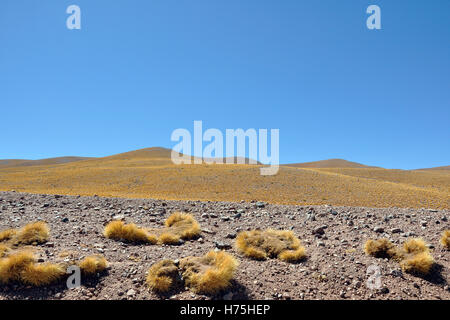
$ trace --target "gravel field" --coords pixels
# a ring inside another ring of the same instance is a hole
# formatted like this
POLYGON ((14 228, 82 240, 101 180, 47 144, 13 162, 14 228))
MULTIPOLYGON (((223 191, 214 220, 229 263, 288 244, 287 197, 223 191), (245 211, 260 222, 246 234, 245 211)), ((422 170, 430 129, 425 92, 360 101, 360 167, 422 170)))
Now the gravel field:
POLYGON ((449 300, 450 251, 446 251, 439 242, 442 232, 450 227, 450 210, 313 206, 272 205, 256 201, 235 203, 226 202, 176 201, 145 199, 129 199, 29 194, 13 192, 0 192, 0 230, 19 227, 33 221, 42 220, 50 224, 51 236, 48 242, 38 247, 38 253, 43 261, 55 262, 64 261, 63 252, 77 260, 92 254, 103 254, 110 264, 106 273, 90 279, 82 279, 81 287, 68 290, 64 283, 43 288, 34 288, 17 284, 0 285, 0 299, 227 299, 440 299, 449 300), (145 284, 146 272, 152 264, 163 258, 178 259, 191 255, 202 255, 216 248, 226 250, 238 259, 240 264, 236 272, 235 279, 229 289, 214 296, 197 295, 184 287, 160 297, 151 292, 145 284), (176 246, 146 245, 129 244, 107 239, 102 234, 104 226, 113 219, 121 219, 145 227, 161 227, 168 216, 175 211, 190 212, 202 226, 201 237, 176 246), (269 228, 293 230, 307 250, 307 259, 297 264, 293 264, 274 259, 263 261, 250 260, 237 252, 234 247, 234 240, 238 231, 269 228), (399 246, 409 237, 421 237, 426 240, 436 261, 432 273, 425 278, 402 273, 398 263, 385 259, 378 259, 365 255, 362 248, 366 240, 386 237, 399 246), (371 290, 366 283, 371 276, 367 274, 368 266, 377 265, 381 273, 381 288, 371 290))

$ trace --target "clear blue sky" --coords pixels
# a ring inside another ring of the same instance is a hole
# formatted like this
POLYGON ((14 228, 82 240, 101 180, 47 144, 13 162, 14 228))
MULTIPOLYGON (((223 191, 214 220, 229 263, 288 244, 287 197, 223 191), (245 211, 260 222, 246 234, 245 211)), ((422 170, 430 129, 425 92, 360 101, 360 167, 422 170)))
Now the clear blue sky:
POLYGON ((280 159, 282 163, 311 161, 332 158, 343 158, 371 165, 404 169, 450 165, 450 0, 383 1, 267 0, 94 0, 1 0, 0 5, 0 158, 22 158, 33 159, 68 155, 103 156, 151 146, 174 147, 169 137, 175 128, 192 129, 194 120, 203 120, 204 128, 280 128, 280 159), (382 30, 367 30, 365 9, 371 4, 380 5, 382 15, 382 30), (82 13, 82 30, 66 29, 66 8, 72 4, 80 5, 82 13))

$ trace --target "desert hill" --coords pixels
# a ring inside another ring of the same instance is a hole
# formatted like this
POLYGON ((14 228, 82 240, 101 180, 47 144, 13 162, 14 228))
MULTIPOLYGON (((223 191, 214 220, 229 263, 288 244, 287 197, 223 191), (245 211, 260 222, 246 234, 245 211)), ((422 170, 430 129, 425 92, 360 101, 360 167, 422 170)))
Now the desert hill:
POLYGON ((316 161, 312 162, 298 163, 289 164, 285 164, 285 166, 293 167, 306 168, 376 168, 374 167, 365 165, 360 163, 348 161, 343 159, 328 159, 326 160, 316 161))
POLYGON ((450 166, 440 166, 440 167, 425 168, 419 169, 415 169, 418 170, 450 170, 450 166))
POLYGON ((0 160, 0 168, 14 167, 36 166, 61 164, 91 159, 93 158, 86 157, 68 156, 63 157, 58 157, 35 160, 16 159, 0 160))
POLYGON ((260 165, 237 164, 229 165, 208 164, 174 165, 170 158, 171 149, 162 148, 147 148, 106 157, 49 165, 4 167, 0 169, 0 190, 4 191, 13 190, 34 193, 78 195, 93 195, 129 198, 149 198, 178 200, 245 201, 257 200, 280 204, 323 205, 381 207, 450 208, 450 170, 423 170, 419 171, 397 170, 369 167, 360 164, 356 167, 349 161, 333 159, 322 162, 321 167, 301 167, 281 166, 277 175, 271 176, 260 176, 260 165))

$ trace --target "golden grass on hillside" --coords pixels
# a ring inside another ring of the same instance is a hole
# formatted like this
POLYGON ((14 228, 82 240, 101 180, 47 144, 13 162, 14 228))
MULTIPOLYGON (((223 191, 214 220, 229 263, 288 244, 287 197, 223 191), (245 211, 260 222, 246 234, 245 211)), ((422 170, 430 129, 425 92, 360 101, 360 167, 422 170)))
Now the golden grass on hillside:
POLYGON ((441 245, 448 250, 450 250, 450 230, 445 230, 442 235, 441 239, 440 240, 441 245))
POLYGON ((381 238, 383 239, 373 240, 371 239, 367 240, 364 246, 364 250, 366 254, 379 258, 392 258, 397 260, 401 259, 401 254, 397 247, 391 242, 385 238, 381 238))
POLYGON ((189 257, 183 258, 180 262, 180 267, 185 284, 188 286, 194 291, 199 293, 214 294, 228 287, 233 277, 238 264, 237 260, 228 253, 221 251, 217 252, 211 251, 202 257, 189 257))
POLYGON ((40 166, 0 169, 0 190, 13 190, 26 192, 50 194, 93 195, 132 198, 153 198, 164 199, 225 201, 258 200, 273 203, 313 205, 318 204, 328 204, 338 206, 392 207, 403 207, 449 209, 450 179, 450 171, 420 171, 390 170, 378 168, 303 168, 281 167, 277 175, 271 176, 260 176, 260 165, 205 165, 174 165, 170 159, 170 152, 152 152, 137 151, 121 155, 51 166, 40 166))
POLYGON ((122 221, 116 220, 118 221, 113 221, 107 224, 104 230, 104 237, 116 240, 120 240, 134 242, 143 242, 147 243, 156 244, 158 240, 153 236, 148 234, 148 232, 144 229, 139 227, 134 224, 126 224, 122 221))
POLYGON ((425 241, 420 238, 407 239, 404 243, 402 249, 399 249, 388 240, 383 238, 378 240, 368 240, 364 246, 364 251, 369 255, 380 258, 392 258, 399 262, 403 271, 414 274, 428 274, 430 271, 434 263, 434 259, 431 255, 425 241))
POLYGON ((172 260, 165 259, 156 263, 149 268, 148 275, 146 281, 148 285, 153 291, 162 293, 170 290, 181 280, 179 273, 178 268, 172 260))
POLYGON ((266 259, 269 257, 276 258, 289 262, 294 262, 302 260, 306 257, 306 249, 301 245, 300 240, 296 237, 292 231, 268 229, 264 231, 259 230, 245 231, 239 233, 236 239, 236 246, 238 250, 246 256, 257 260, 266 259))
POLYGON ((99 255, 93 255, 91 256, 85 257, 78 265, 83 273, 83 274, 88 275, 93 275, 99 273, 103 271, 107 268, 107 261, 103 256, 99 255))

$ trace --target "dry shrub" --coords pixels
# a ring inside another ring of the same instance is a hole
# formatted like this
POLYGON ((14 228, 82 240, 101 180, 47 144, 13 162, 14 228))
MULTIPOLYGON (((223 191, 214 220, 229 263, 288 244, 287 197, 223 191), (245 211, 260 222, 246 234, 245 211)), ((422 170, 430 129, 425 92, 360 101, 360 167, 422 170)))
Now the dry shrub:
POLYGON ((65 268, 59 264, 46 263, 36 264, 32 263, 27 265, 22 272, 20 280, 24 283, 36 286, 48 285, 55 282, 61 278, 66 274, 65 268))
POLYGON ((154 236, 148 234, 148 232, 144 229, 139 227, 134 224, 126 224, 122 221, 117 220, 111 222, 107 224, 104 230, 104 236, 111 239, 117 240, 121 240, 133 242, 144 242, 154 244, 158 241, 154 236))
POLYGON ((13 229, 9 229, 1 231, 0 232, 0 242, 7 241, 9 240, 16 234, 17 230, 13 229))
POLYGON ((176 212, 171 215, 168 218, 165 222, 165 226, 168 228, 167 231, 172 234, 179 236, 181 239, 188 240, 197 237, 201 232, 200 226, 193 216, 185 213, 176 212))
POLYGON ((166 292, 170 290, 181 280, 179 273, 178 268, 172 260, 165 259, 156 263, 149 269, 148 274, 146 281, 149 286, 153 291, 161 293, 166 292))
POLYGON ((43 243, 47 241, 50 235, 49 228, 45 222, 40 221, 25 225, 25 226, 18 230, 11 240, 15 245, 19 245, 36 244, 43 243))
POLYGON ((34 263, 35 259, 32 252, 27 250, 23 250, 25 251, 20 251, 9 255, 5 258, 0 259, 0 282, 5 283, 12 281, 20 281, 23 270, 29 265, 34 263))
POLYGON ((19 229, 8 229, 0 232, 0 242, 7 241, 12 245, 34 245, 46 242, 50 235, 48 225, 44 222, 40 221, 36 222, 30 223, 19 229))
POLYGON ((385 238, 381 238, 383 239, 373 240, 371 239, 367 240, 364 246, 364 250, 366 254, 379 258, 392 258, 397 260, 401 260, 401 254, 397 247, 391 242, 385 238))
POLYGON ((380 258, 392 258, 398 261, 403 271, 414 274, 428 274, 432 268, 434 261, 424 240, 420 238, 414 238, 406 240, 401 250, 399 249, 387 239, 372 240, 368 240, 364 247, 364 251, 368 254, 380 258))
POLYGON ((63 266, 58 264, 42 263, 37 264, 33 254, 30 250, 22 250, 9 254, 7 257, 0 259, 0 282, 5 283, 16 281, 35 286, 47 285, 58 280, 65 275, 65 270, 63 266))
POLYGON ((199 293, 214 294, 228 287, 238 265, 238 263, 234 257, 227 253, 222 251, 217 252, 211 251, 202 257, 186 257, 180 261, 180 267, 185 284, 191 288, 194 291, 199 293))
POLYGON ((448 250, 450 250, 450 230, 445 230, 442 235, 441 239, 440 240, 440 244, 441 242, 442 246, 448 250))
POLYGON ((264 231, 259 230, 245 231, 238 234, 236 241, 236 248, 245 255, 253 259, 262 260, 269 257, 274 258, 276 257, 287 262, 294 262, 302 260, 306 257, 306 249, 301 245, 300 240, 296 237, 292 231, 268 229, 264 231))
POLYGON ((0 258, 1 258, 7 255, 10 250, 11 249, 7 246, 2 244, 0 244, 0 258))
POLYGON ((99 255, 94 255, 86 257, 79 263, 80 270, 86 275, 91 275, 99 273, 103 271, 107 268, 107 261, 103 256, 99 255))
POLYGON ((411 238, 413 239, 408 239, 403 245, 403 250, 405 254, 416 254, 429 251, 425 241, 423 239, 419 238, 411 238))

